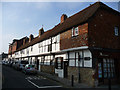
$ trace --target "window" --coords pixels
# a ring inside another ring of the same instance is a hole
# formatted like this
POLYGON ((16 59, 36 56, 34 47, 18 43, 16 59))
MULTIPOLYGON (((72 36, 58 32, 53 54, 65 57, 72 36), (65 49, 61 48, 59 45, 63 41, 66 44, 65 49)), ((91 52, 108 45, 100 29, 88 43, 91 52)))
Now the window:
POLYGON ((115 77, 115 73, 114 60, 112 59, 103 59, 103 62, 102 59, 100 62, 99 60, 98 67, 98 77, 101 78, 105 78, 103 79, 108 78, 110 77, 113 78, 115 77))
POLYGON ((26 50, 27 54, 29 54, 29 49, 26 50))
POLYGON ((22 51, 20 51, 20 54, 22 54, 22 51))
POLYGON ((40 52, 41 44, 39 42, 38 46, 39 50, 39 54, 40 52))
POLYGON ((24 55, 24 50, 22 52, 24 55))
POLYGON ((72 36, 77 36, 78 34, 78 27, 73 27, 72 30, 72 36))
POLYGON ((103 64, 104 74, 104 78, 108 78, 109 77, 113 78, 115 76, 115 72, 114 61, 113 59, 103 59, 103 64))
POLYGON ((48 52, 52 51, 52 44, 49 44, 48 47, 48 52))
POLYGON ((42 56, 41 59, 41 64, 44 64, 45 58, 45 56, 42 56))
POLYGON ((33 46, 31 46, 31 53, 33 50, 33 46))
POLYGON ((63 69, 63 57, 59 57, 55 58, 55 68, 58 69, 63 69))
POLYGON ((114 31, 116 37, 117 36, 119 35, 119 28, 118 27, 114 27, 114 31))

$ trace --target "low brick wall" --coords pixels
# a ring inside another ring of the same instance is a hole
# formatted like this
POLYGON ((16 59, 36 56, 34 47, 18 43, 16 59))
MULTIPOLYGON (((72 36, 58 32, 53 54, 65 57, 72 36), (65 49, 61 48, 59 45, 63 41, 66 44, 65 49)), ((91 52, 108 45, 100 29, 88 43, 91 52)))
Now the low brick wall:
MULTIPOLYGON (((90 86, 94 87, 94 83, 93 74, 94 70, 91 68, 80 68, 80 73, 81 83, 85 83, 90 86)), ((69 65, 68 70, 68 79, 71 80, 71 76, 74 75, 74 82, 78 82, 78 78, 79 80, 78 75, 79 75, 78 70, 79 70, 78 67, 70 67, 69 65)))
POLYGON ((41 65, 41 71, 44 72, 52 74, 54 74, 55 71, 55 67, 54 66, 46 65, 41 65))

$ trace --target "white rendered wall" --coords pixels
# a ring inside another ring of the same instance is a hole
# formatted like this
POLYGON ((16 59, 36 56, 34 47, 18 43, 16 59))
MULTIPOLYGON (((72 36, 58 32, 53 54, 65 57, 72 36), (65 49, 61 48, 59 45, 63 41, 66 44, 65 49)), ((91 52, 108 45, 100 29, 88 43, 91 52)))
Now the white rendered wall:
MULTIPOLYGON (((15 53, 17 54, 12 56, 15 58, 18 58, 30 56, 37 55, 51 53, 47 51, 49 50, 48 49, 47 45, 51 43, 51 38, 48 39, 43 41, 39 43, 34 44, 33 46, 30 46, 24 49, 15 53), (39 44, 44 45, 42 46, 46 45, 46 47, 40 48, 39 49, 39 44), (33 48, 31 52, 31 47, 33 48), (25 52, 23 53, 21 53, 21 51, 25 52), (26 52, 29 51, 29 53, 26 52)), ((52 38, 52 43, 56 42, 55 41, 55 39, 57 43, 55 46, 53 43, 52 48, 52 52, 55 52, 60 51, 60 35, 60 34, 53 37, 52 38)))

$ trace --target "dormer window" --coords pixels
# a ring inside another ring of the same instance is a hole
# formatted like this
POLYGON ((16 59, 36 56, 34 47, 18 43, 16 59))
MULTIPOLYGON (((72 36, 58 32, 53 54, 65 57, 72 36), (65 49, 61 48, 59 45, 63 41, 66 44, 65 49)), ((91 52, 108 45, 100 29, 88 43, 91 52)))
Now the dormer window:
POLYGON ((72 37, 75 36, 79 35, 78 34, 78 27, 73 27, 72 30, 72 37))
POLYGON ((116 25, 114 28, 115 37, 116 36, 120 35, 119 34, 119 29, 116 25))

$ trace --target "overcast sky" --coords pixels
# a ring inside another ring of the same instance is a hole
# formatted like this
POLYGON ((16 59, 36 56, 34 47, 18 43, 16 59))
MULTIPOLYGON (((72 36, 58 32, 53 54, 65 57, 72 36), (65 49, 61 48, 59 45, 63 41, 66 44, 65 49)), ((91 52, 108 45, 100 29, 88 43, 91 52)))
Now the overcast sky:
MULTIPOLYGON (((76 13, 89 6, 89 5, 95 3, 93 2, 43 2, 45 3, 41 2, 2 2, 2 48, 0 49, 0 53, 4 52, 7 53, 8 53, 9 43, 11 43, 13 39, 19 39, 25 36, 28 36, 28 38, 30 34, 34 34, 32 35, 37 36, 38 34, 39 29, 43 26, 44 30, 46 31, 52 28, 60 22, 60 18, 62 14, 67 14, 68 17, 76 13)), ((118 3, 116 2, 108 2, 104 4, 106 4, 116 10, 118 10, 118 3)))

